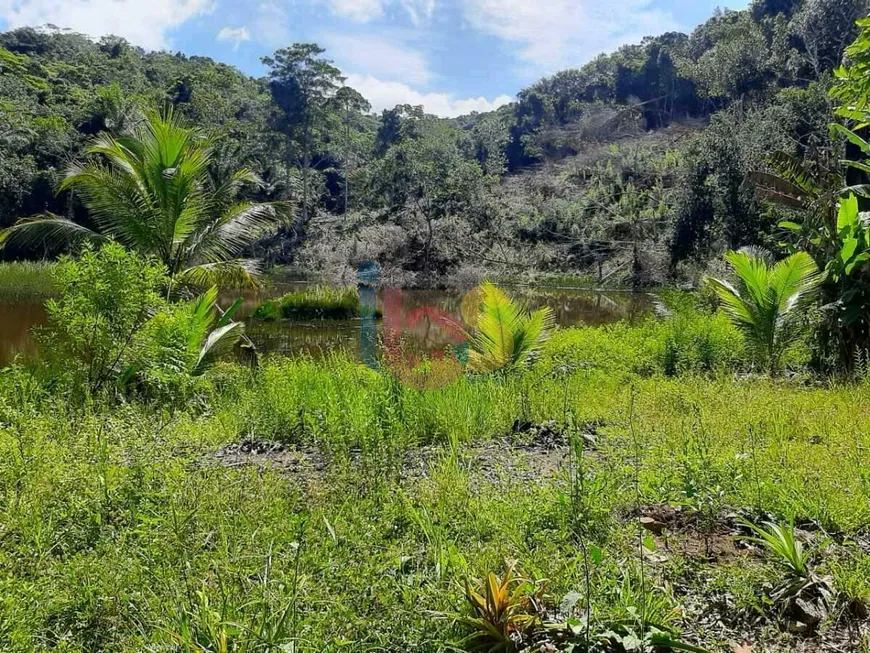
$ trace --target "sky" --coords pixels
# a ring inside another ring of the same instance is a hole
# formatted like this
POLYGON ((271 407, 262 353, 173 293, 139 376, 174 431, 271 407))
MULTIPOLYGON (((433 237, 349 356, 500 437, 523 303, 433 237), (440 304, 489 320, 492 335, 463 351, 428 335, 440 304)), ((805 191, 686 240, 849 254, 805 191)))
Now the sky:
POLYGON ((679 30, 687 33, 710 16, 718 5, 741 10, 748 0, 0 0, 0 29, 51 24, 96 37, 112 33, 142 47, 205 56, 237 66, 247 74, 260 77, 265 71, 260 58, 294 42, 317 42, 348 78, 346 83, 361 92, 378 111, 402 103, 424 106, 428 112, 445 117, 490 110, 512 101, 518 91, 544 76, 586 63, 600 53, 612 51, 624 44, 639 42, 644 36, 679 30))

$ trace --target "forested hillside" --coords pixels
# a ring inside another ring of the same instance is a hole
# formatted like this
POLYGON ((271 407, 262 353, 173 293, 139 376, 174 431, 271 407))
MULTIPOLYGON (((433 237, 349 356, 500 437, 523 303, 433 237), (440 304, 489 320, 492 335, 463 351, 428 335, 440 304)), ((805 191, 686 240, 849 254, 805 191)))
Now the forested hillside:
MULTIPOLYGON (((868 13, 868 0, 755 0, 747 10, 719 12, 689 35, 672 33, 656 36, 545 79, 520 92, 516 102, 495 112, 448 120, 426 115, 420 107, 401 106, 374 116, 366 99, 348 87, 326 52, 311 44, 295 44, 264 60, 268 73, 259 80, 206 58, 143 51, 118 38, 92 39, 51 29, 22 29, 0 34, 0 228, 47 211, 87 224, 90 219, 73 193, 57 191, 64 171, 98 132, 125 135, 150 111, 171 108, 205 133, 219 134, 211 175, 217 184, 230 170, 248 165, 265 183, 245 191, 254 200, 286 200, 293 208, 282 230, 256 247, 270 260, 334 277, 351 277, 359 261, 377 260, 386 280, 418 285, 475 280, 485 274, 522 276, 544 272, 594 275, 601 282, 647 284, 686 276, 728 248, 757 243, 776 248, 783 209, 762 202, 746 174, 766 170, 772 152, 803 158, 834 157, 845 147, 830 136, 832 72, 856 34, 855 20, 868 13)), ((37 248, 6 248, 5 255, 36 258, 54 254, 58 245, 49 237, 37 248)))

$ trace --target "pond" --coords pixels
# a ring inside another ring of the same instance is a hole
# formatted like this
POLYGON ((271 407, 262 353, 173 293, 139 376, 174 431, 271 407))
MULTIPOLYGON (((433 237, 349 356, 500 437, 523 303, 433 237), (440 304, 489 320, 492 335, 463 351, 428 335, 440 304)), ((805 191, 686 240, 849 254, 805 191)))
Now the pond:
MULTIPOLYGON (((360 358, 360 339, 364 332, 378 342, 386 329, 398 332, 418 350, 434 351, 456 344, 455 334, 445 327, 445 318, 461 321, 461 302, 466 293, 459 291, 437 290, 406 290, 384 289, 377 292, 378 305, 385 318, 372 325, 373 333, 361 320, 343 321, 294 321, 262 322, 252 318, 255 309, 264 300, 304 288, 307 284, 282 282, 273 284, 265 291, 258 293, 245 293, 237 317, 247 322, 246 333, 261 352, 302 353, 321 356, 332 351, 343 351, 360 358)), ((509 294, 531 309, 547 306, 552 307, 559 326, 598 325, 624 320, 634 321, 650 313, 653 308, 653 297, 646 293, 522 287, 506 287, 509 294)), ((44 324, 46 318, 43 299, 29 301, 0 301, 0 365, 8 364, 17 355, 33 356, 37 351, 31 328, 44 324)), ((224 305, 231 303, 236 296, 226 295, 224 305)))

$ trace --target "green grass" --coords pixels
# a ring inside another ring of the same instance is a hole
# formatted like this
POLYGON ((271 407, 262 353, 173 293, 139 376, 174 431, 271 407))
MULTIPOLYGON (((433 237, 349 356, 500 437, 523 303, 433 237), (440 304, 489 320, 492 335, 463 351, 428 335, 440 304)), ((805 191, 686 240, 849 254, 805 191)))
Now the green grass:
MULTIPOLYGON (((560 331, 531 370, 512 376, 466 376, 440 390, 416 391, 344 357, 268 359, 256 373, 229 365, 216 370, 206 391, 179 412, 155 404, 94 402, 77 408, 56 388, 17 368, 0 372, 0 651, 216 651, 223 636, 240 652, 243 644, 271 639, 282 644, 295 639, 298 651, 440 651, 463 635, 445 616, 462 609, 462 578, 501 571, 509 558, 528 576, 548 579, 547 594, 555 607, 572 591, 584 598, 588 571, 595 620, 622 620, 642 609, 684 631, 684 637, 719 651, 750 632, 760 651, 794 651, 801 636, 782 634, 764 589, 777 581, 777 564, 749 551, 718 561, 681 546, 681 537, 705 537, 734 513, 827 530, 833 539, 815 562, 850 601, 867 597, 869 560, 857 542, 870 526, 870 411, 866 387, 810 385, 732 374, 738 350, 724 326, 708 320, 709 328, 650 325, 560 331), (587 437, 583 458, 554 472, 567 449, 554 452, 552 468, 535 467, 534 455, 509 448, 529 438, 512 427, 526 420, 587 437), (678 506, 689 524, 687 533, 661 536, 641 564, 633 516, 641 506, 678 506), (222 446, 251 439, 277 441, 308 453, 310 468, 278 457, 255 464, 222 463, 214 454, 222 446), (669 340, 683 362, 670 370, 669 340)), ((822 637, 834 636, 845 624, 823 623, 822 637)))
POLYGON ((53 295, 56 291, 55 283, 51 273, 54 264, 49 262, 25 262, 16 262, 0 263, 0 299, 7 301, 40 300, 53 295))
POLYGON ((285 319, 307 320, 314 319, 348 320, 361 316, 359 293, 355 287, 335 288, 324 286, 315 286, 303 291, 290 293, 277 300, 268 300, 259 306, 255 313, 255 318, 270 321, 285 319))

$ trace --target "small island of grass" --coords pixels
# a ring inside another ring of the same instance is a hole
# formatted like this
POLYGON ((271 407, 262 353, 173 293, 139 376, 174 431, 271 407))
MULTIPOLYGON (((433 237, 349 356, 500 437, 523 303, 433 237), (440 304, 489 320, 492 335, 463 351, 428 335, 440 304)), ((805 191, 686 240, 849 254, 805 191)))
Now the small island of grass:
MULTIPOLYGON (((365 308, 361 307, 358 289, 352 286, 337 288, 325 286, 316 286, 306 290, 289 293, 278 299, 267 300, 258 307, 254 315, 256 319, 271 321, 283 319, 309 320, 313 319, 346 320, 361 317, 365 308)), ((375 316, 380 317, 380 311, 375 310, 375 316)))

